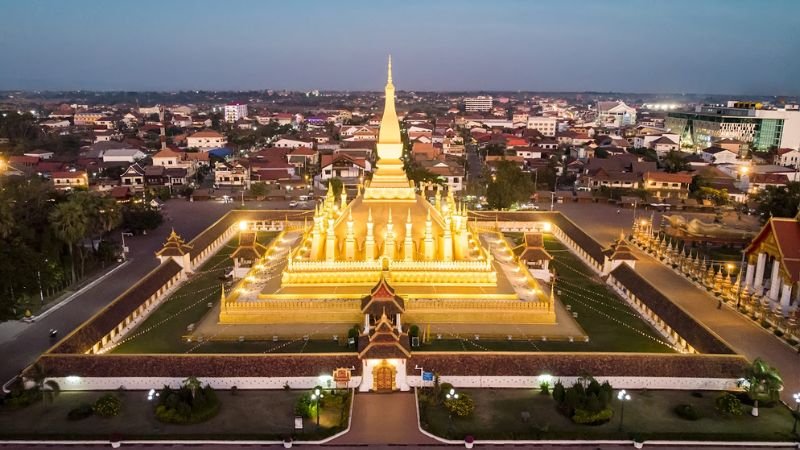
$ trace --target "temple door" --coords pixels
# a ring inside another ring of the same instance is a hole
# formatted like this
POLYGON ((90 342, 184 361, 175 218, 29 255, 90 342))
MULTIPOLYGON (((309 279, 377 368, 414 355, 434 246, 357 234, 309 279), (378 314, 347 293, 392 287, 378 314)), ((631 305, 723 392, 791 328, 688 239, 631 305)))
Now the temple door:
POLYGON ((375 391, 389 391, 393 390, 394 380, 394 376, 393 371, 391 367, 387 365, 383 365, 376 368, 374 376, 375 382, 375 391))

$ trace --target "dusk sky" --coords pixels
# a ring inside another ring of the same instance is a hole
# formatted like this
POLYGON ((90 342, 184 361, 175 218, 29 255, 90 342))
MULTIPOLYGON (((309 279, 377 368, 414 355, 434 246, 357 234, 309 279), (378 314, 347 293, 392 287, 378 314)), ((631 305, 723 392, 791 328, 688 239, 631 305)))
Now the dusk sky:
POLYGON ((396 86, 403 90, 480 90, 601 91, 800 95, 800 0, 541 1, 218 1, 76 1, 0 0, 0 89, 192 90, 215 89, 380 90, 384 82, 386 54, 393 54, 396 86))

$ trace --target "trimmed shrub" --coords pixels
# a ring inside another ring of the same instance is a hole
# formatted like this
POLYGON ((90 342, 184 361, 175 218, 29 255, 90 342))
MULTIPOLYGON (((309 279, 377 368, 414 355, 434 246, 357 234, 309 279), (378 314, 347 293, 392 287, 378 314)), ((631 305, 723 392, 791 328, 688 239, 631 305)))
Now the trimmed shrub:
POLYGON ((734 395, 728 392, 727 392, 720 395, 715 401, 715 405, 718 412, 724 415, 734 416, 738 416, 742 415, 743 409, 741 401, 734 395))
POLYGON ((700 414, 692 405, 686 404, 681 404, 674 407, 674 412, 680 417, 686 420, 695 421, 701 418, 700 414))
POLYGON ((473 399, 466 394, 460 393, 457 398, 445 399, 444 404, 445 408, 453 415, 457 417, 468 417, 474 412, 475 406, 473 399))
POLYGON ((155 409, 156 418, 164 423, 183 424, 192 424, 207 421, 218 413, 221 405, 215 391, 209 385, 196 389, 193 396, 191 388, 185 385, 176 390, 166 387, 162 391, 159 397, 159 403, 155 409))
POLYGON ((565 396, 565 389, 563 385, 564 384, 559 381, 557 382, 556 382, 553 388, 553 399, 559 404, 564 402, 565 396))
POLYGON ((549 383, 545 381, 546 382, 541 382, 539 386, 541 395, 549 395, 550 393, 550 387, 549 383))
POLYGON ((83 403, 78 406, 70 410, 67 415, 67 419, 71 421, 81 420, 90 417, 94 413, 92 405, 87 403, 83 403))
POLYGON ((93 406, 93 412, 98 416, 108 418, 116 416, 120 413, 122 404, 121 400, 115 394, 105 394, 98 399, 93 406))
POLYGON ((411 325, 409 329, 409 336, 414 337, 419 337, 420 328, 416 325, 411 325))
POLYGON ((580 409, 576 409, 574 414, 571 418, 574 423, 588 425, 598 425, 606 423, 613 417, 613 409, 607 408, 596 412, 580 409))
POLYGON ((304 393, 297 399, 295 404, 294 411, 294 415, 301 416, 307 418, 311 416, 312 405, 311 394, 309 393, 304 393))

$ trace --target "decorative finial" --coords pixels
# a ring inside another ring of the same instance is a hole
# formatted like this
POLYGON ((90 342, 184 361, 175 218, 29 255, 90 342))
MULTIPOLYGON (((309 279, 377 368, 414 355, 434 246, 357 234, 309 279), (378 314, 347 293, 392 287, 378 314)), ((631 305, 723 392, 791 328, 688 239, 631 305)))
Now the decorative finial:
POLYGON ((372 217, 371 206, 368 211, 368 217, 367 221, 371 223, 373 221, 372 217))
POLYGON ((407 217, 407 223, 411 223, 412 221, 411 210, 409 207, 407 217))
POLYGON ((388 74, 387 83, 391 84, 392 82, 392 64, 391 55, 389 55, 388 58, 388 74))
POLYGON ((393 209, 389 208, 388 215, 388 223, 391 224, 392 222, 392 210, 393 209))

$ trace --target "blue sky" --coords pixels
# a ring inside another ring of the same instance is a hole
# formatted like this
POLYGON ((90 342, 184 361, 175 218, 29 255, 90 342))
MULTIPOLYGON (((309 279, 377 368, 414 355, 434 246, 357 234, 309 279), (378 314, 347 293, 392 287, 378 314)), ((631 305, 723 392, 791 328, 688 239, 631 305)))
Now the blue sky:
POLYGON ((800 95, 800 0, 698 0, 420 1, 352 1, 138 0, 134 2, 89 0, 0 0, 0 89, 108 89, 119 90, 236 89, 382 89, 386 54, 393 54, 396 86, 404 90, 481 90, 600 91, 800 95))

